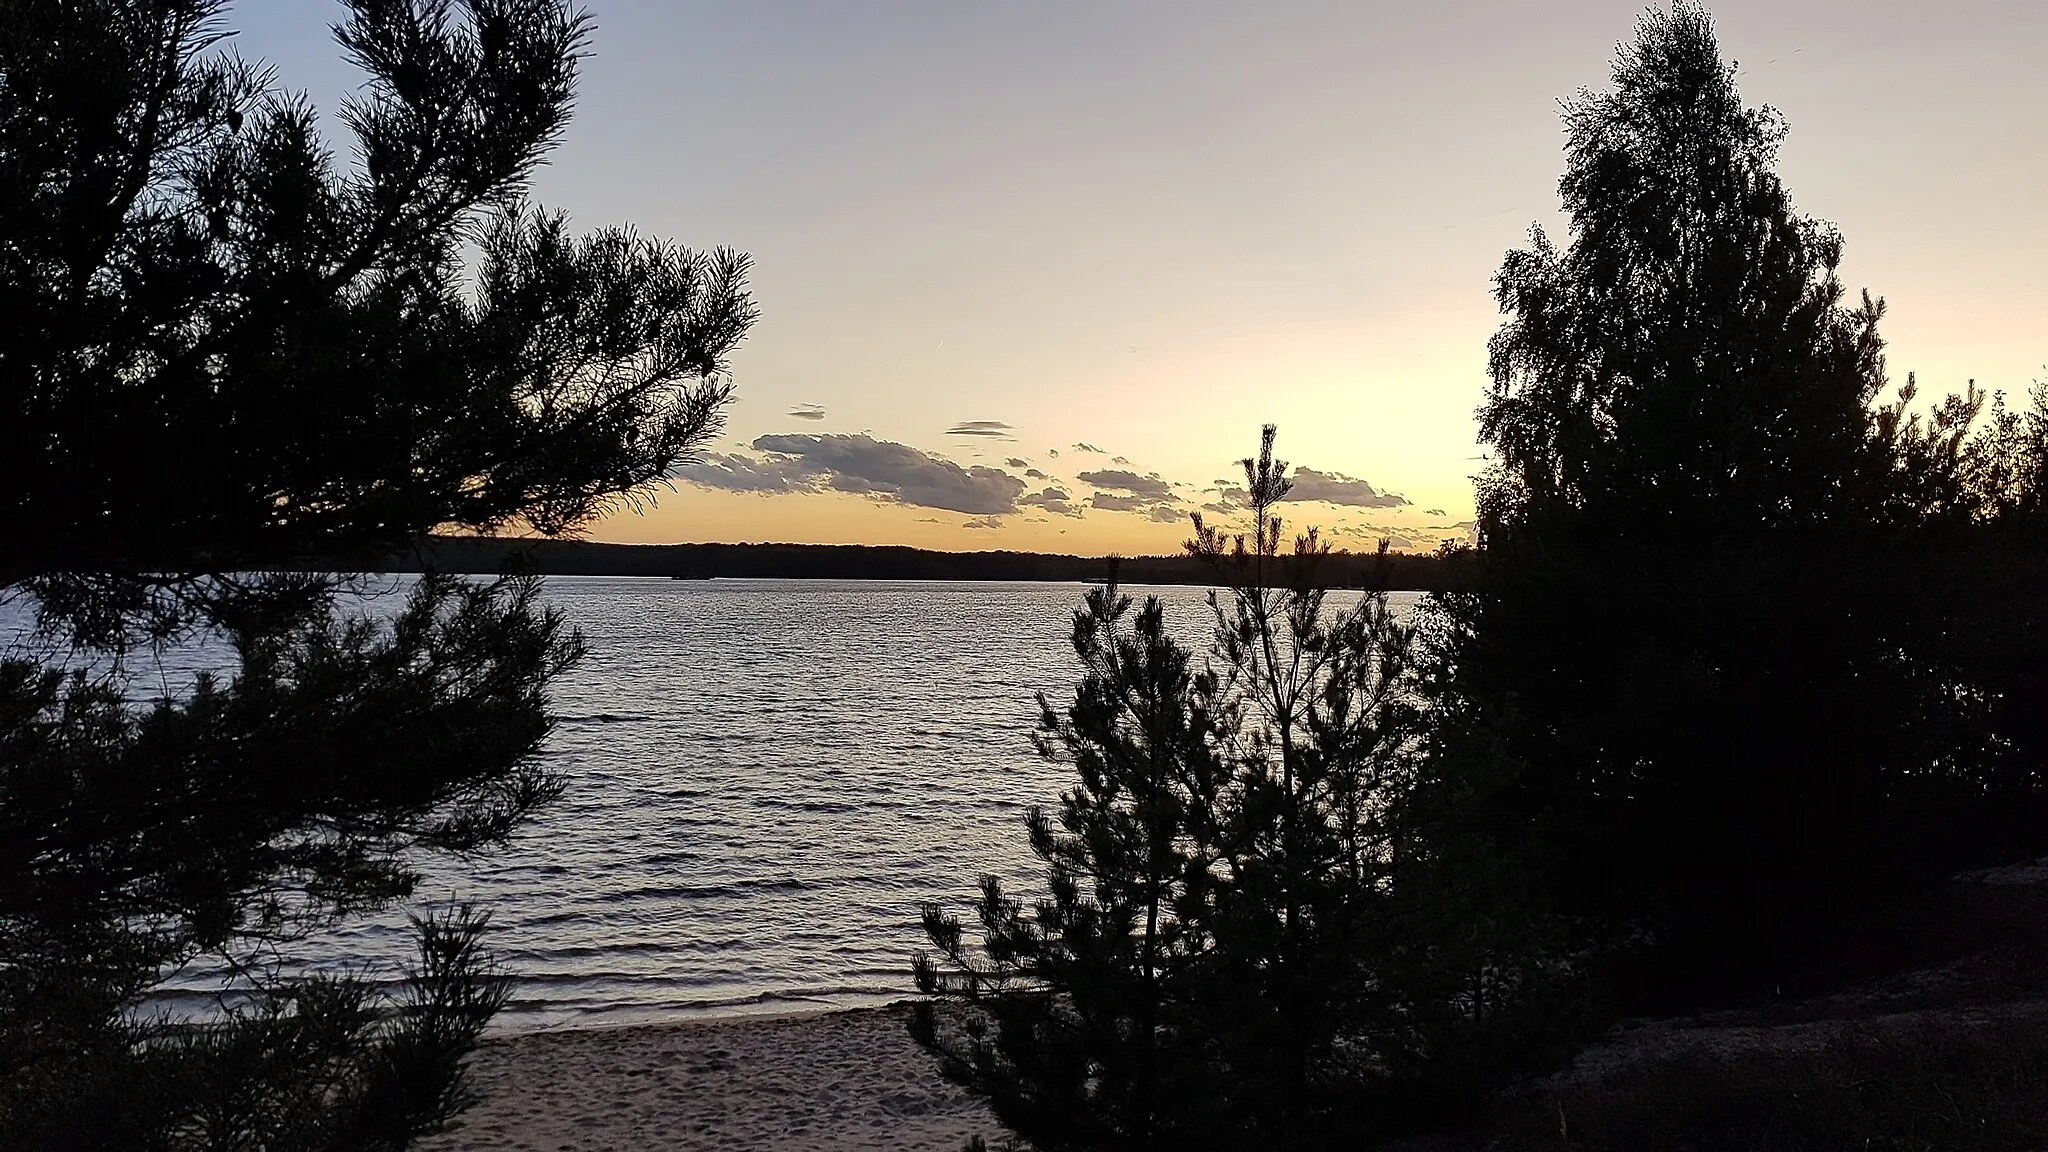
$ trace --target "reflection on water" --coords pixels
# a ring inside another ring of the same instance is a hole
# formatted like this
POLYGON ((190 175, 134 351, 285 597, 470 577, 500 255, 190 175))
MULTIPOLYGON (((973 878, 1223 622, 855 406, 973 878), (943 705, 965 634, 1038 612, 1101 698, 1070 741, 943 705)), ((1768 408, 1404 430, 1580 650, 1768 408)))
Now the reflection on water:
MULTIPOLYGON (((570 787, 502 852, 471 862, 430 861, 423 900, 470 899, 492 910, 492 946, 520 981, 501 1027, 590 1024, 816 1003, 853 1005, 906 994, 920 900, 969 897, 979 874, 992 871, 1024 891, 1038 886, 1021 825, 1026 806, 1051 800, 1066 782, 1062 768, 1038 761, 1027 740, 1039 690, 1063 699, 1075 674, 1066 635, 1085 588, 1077 584, 732 580, 693 581, 552 577, 546 594, 588 637, 590 653, 554 690, 560 723, 547 748, 570 787)), ((402 911, 308 942, 308 958, 324 965, 391 964, 408 952, 402 911)), ((1208 616, 1200 589, 1156 588, 1183 637, 1205 638, 1208 616)), ((177 653, 137 681, 139 691, 177 689, 204 653, 177 653)))

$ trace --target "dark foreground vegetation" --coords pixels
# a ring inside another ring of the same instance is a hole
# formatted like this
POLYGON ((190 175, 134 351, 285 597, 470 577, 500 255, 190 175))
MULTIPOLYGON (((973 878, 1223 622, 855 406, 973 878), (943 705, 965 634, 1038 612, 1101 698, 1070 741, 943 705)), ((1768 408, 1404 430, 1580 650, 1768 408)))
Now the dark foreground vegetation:
MULTIPOLYGON (((1926 407, 1885 374, 1877 301, 1844 292, 1836 233, 1796 211, 1774 172, 1778 116, 1742 105, 1703 10, 1684 4, 1646 16, 1604 90, 1566 105, 1568 243, 1538 233, 1500 269, 1477 546, 1435 561, 1338 556, 1275 517, 1288 485, 1270 434, 1245 471, 1254 525, 1240 537, 1198 523, 1187 562, 1216 587, 1212 636, 1191 646, 1121 585, 1185 570, 1135 561, 1087 594, 1071 634, 1082 677, 1071 700, 1043 700, 1037 747, 1075 770, 1070 789, 1026 827, 1049 883, 1029 904, 990 881, 970 920, 928 907, 915 1030, 943 1073, 985 1094, 1014 1139, 1050 1150, 1418 1147, 2013 1148, 2042 1145, 2044 1051, 2030 1020, 1901 1029, 1895 1011, 1809 1047, 1700 1051, 1607 1080, 1544 1079, 1625 1018, 1747 1012, 1883 976, 1862 962, 1967 934, 1926 928, 1958 872, 2048 852, 2048 399, 1963 394, 1926 407), (1396 618, 1385 589, 1433 589, 1420 614, 1396 618)), ((752 323, 744 259, 606 232, 581 237, 521 195, 565 124, 587 24, 558 0, 349 0, 338 40, 371 79, 342 114, 350 155, 329 157, 310 108, 222 48, 211 0, 4 0, 0 50, 0 592, 34 606, 47 654, 0 660, 0 1149, 402 1149, 464 1107, 462 1060, 507 992, 470 910, 422 920, 415 977, 394 987, 280 969, 277 948, 411 895, 421 858, 491 849, 562 786, 540 763, 549 685, 582 649, 527 576, 423 579, 395 621, 347 616, 334 570, 380 566, 432 532, 559 534, 659 482, 719 427, 726 357, 752 323), (199 636, 226 646, 234 669, 148 706, 129 699, 126 656, 199 636), (190 963, 233 965, 243 993, 195 1022, 150 1016, 147 994, 190 963)), ((935 564, 928 554, 691 552, 718 563, 935 564)), ((2040 935, 1964 987, 2034 987, 2040 935)))
POLYGON ((1617 57, 1611 87, 1565 104, 1567 243, 1538 232, 1502 264, 1481 435, 1493 454, 1479 485, 1479 547, 1449 558, 1458 579, 1403 623, 1375 595, 1341 613, 1325 605, 1313 531, 1287 545, 1272 511, 1285 490, 1270 444, 1245 466, 1257 527, 1232 541, 1200 526, 1190 552, 1218 573, 1213 639, 1190 649, 1111 585, 1089 595, 1072 634, 1084 676, 1071 701, 1043 701, 1039 749, 1075 769, 1071 790, 1028 822, 1049 895, 1025 904, 989 881, 969 925, 930 906, 918 981, 932 999, 914 1029, 948 1076, 986 1094, 1005 1127, 1036 1148, 1357 1148, 1405 1133, 1456 1130, 1497 1109, 1483 1147, 1726 1148, 2034 1148, 2048 1131, 2037 1024, 1834 1037, 1818 1051, 1709 1054, 1642 1071, 1632 1082, 1543 1093, 1528 1087, 1619 1019, 1765 1002, 1883 946, 1870 930, 1941 892, 1958 871, 2048 851, 2048 399, 1963 394, 1916 409, 1915 382, 1888 379, 1878 331, 1883 302, 1844 293, 1837 233, 1796 210, 1773 168, 1784 128, 1775 111, 1743 105, 1704 10, 1685 3, 1647 15, 1617 57))
POLYGON ((2029 1152, 2048 1143, 2048 1040, 2041 1018, 1962 1029, 1933 1024, 1894 1033, 1854 1032, 1827 1041, 1816 1051, 1695 1054, 1629 1072, 1613 1083, 1515 1098, 1500 1105, 1484 1135, 1449 1138, 1436 1146, 1443 1150, 1513 1152, 1567 1148, 1598 1152, 1656 1149, 1677 1152, 1747 1152, 1764 1149, 1976 1150, 1980 1152, 2029 1152))
POLYGON ((0 1149, 396 1150, 442 1125, 466 1103, 460 1062, 507 992, 480 939, 485 916, 460 909, 421 921, 415 978, 389 990, 355 978, 298 979, 271 962, 294 939, 409 896, 422 858, 490 849, 561 787, 535 756, 550 727, 547 687, 581 653, 581 639, 538 603, 533 580, 421 580, 398 619, 383 627, 344 614, 330 568, 367 564, 437 527, 563 531, 663 476, 715 432, 728 393, 720 367, 752 320, 742 256, 694 252, 615 230, 580 236, 521 195, 566 122, 587 22, 558 0, 351 0, 335 36, 369 79, 341 112, 352 150, 337 161, 306 102, 226 50, 216 0, 8 0, 0 6, 0 574, 0 593, 35 606, 50 657, 0 659, 0 1149), (145 707, 129 702, 123 657, 140 648, 204 635, 232 651, 233 670, 145 707), (189 1025, 156 1017, 143 998, 169 974, 195 961, 235 966, 245 994, 189 1025))
POLYGON ((1397 1143, 1408 1152, 1558 1149, 1682 1149, 1704 1152, 1768 1149, 2034 1149, 2048 1145, 2048 999, 2048 888, 2037 871, 2029 883, 1986 883, 1975 873, 1943 885, 1834 937, 1831 949, 1788 973, 1788 982, 1768 996, 1674 1018, 1628 1020, 1582 1055, 1568 1071, 1511 1086, 1428 1136, 1397 1143))
MULTIPOLYGON (((377 565, 381 571, 500 574, 653 576, 687 578, 1100 581, 1105 571, 1105 558, 1000 551, 946 552, 896 546, 778 544, 719 544, 629 545, 576 540, 431 537, 377 565)), ((1452 573, 1440 556, 1427 554, 1376 556, 1336 553, 1324 563, 1325 579, 1336 588, 1360 588, 1383 581, 1390 590, 1442 590, 1452 573)), ((1138 556, 1118 560, 1119 570, 1127 583, 1198 585, 1214 583, 1215 572, 1192 556, 1138 556)))

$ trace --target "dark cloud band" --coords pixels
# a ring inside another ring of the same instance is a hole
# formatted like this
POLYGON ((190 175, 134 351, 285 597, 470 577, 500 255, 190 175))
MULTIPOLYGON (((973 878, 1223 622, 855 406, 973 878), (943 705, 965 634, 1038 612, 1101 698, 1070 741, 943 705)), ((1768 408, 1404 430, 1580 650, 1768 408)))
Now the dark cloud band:
POLYGON ((1170 484, 1155 475, 1142 475, 1124 469, 1108 469, 1078 473, 1078 479, 1096 488, 1116 491, 1149 501, 1173 500, 1170 484))
POLYGON ((1001 421, 984 420, 961 421, 947 430, 946 435, 995 438, 1009 438, 1013 426, 1001 421))
POLYGON ((758 437, 750 446, 764 458, 717 454, 679 471, 676 479, 703 487, 742 492, 769 493, 815 492, 828 489, 869 496, 880 500, 982 516, 1014 514, 1026 483, 999 469, 980 466, 966 467, 906 445, 855 435, 770 434, 758 437))
POLYGON ((1284 499, 1291 501, 1320 501, 1348 507, 1398 507, 1410 504, 1406 498, 1395 494, 1378 492, 1366 481, 1332 472, 1327 473, 1300 466, 1289 479, 1292 486, 1284 499))

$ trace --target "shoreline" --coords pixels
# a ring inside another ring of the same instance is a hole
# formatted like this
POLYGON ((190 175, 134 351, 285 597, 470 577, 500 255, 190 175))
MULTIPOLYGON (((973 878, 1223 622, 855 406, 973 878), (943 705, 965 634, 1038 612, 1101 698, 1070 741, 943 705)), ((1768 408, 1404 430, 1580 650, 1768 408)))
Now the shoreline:
POLYGON ((842 1001, 815 997, 766 995, 716 1005, 619 1010, 616 1014, 602 1010, 582 1011, 561 1018, 536 1021, 521 1013, 500 1012, 482 1034, 485 1041, 510 1040, 526 1036, 720 1024, 726 1022, 810 1016, 901 1008, 917 1002, 913 992, 896 991, 849 995, 842 1001), (506 1015, 519 1018, 505 1023, 506 1015))
POLYGON ((958 1152, 973 1134, 993 1139, 1001 1133, 981 1100, 946 1082, 906 1030, 910 1000, 878 1007, 818 1008, 661 1022, 487 1035, 469 1061, 474 1102, 450 1132, 420 1142, 425 1152, 621 1152, 655 1148, 694 1152, 790 1147, 816 1152, 958 1152))

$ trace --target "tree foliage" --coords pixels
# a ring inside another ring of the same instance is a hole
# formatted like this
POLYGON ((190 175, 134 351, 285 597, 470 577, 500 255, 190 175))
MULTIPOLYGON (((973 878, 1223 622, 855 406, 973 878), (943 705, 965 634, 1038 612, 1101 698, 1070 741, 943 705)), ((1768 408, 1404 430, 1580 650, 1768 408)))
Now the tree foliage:
POLYGON ((1796 211, 1773 166, 1785 128, 1776 112, 1743 104, 1703 8, 1683 3, 1645 16, 1615 62, 1612 87, 1566 103, 1567 172, 1559 185, 1572 236, 1562 249, 1541 231, 1502 264, 1496 297, 1508 318, 1490 345, 1493 385, 1479 419, 1495 458, 1480 482, 1480 538, 1472 589, 1436 599, 1437 627, 1447 638, 1438 707, 1449 717, 1431 788, 1467 796, 1464 836, 1509 849, 1542 875, 1560 914, 1605 939, 1654 940, 1666 975, 1753 988, 1836 923, 1900 896, 1969 858, 2038 844, 2044 746, 2012 694, 2039 701, 2041 567, 2022 527, 2039 501, 2041 416, 1997 410, 1986 424, 1975 388, 1919 414, 1911 379, 1892 399, 1877 329, 1883 301, 1844 299, 1838 233, 1796 211), (1994 640, 1992 614, 2004 615, 2010 642, 1994 640))
POLYGON ((11 2, 1 47, 0 176, 10 200, 0 231, 0 302, 16 320, 0 342, 0 458, 9 472, 0 514, 8 551, 0 585, 62 573, 142 572, 229 571, 375 556, 434 528, 562 530, 662 476, 715 427, 727 394, 723 360, 753 319, 739 253, 691 251, 615 229, 577 237, 559 215, 524 206, 523 188, 565 125, 588 22, 563 4, 518 0, 355 0, 335 36, 369 81, 342 111, 356 148, 345 166, 330 152, 311 106, 227 51, 216 0, 70 4, 11 2))
POLYGON ((1573 241, 1560 251, 1539 227, 1529 249, 1509 253, 1497 279, 1497 299, 1509 318, 1489 345, 1493 389, 1480 412, 1481 435, 1498 459, 1482 483, 1483 529, 1493 544, 1526 522, 1546 531, 1551 517, 1631 530, 1645 546, 1696 546, 1763 528, 1813 525, 1868 494, 1867 475, 1883 466, 1882 445, 1866 433, 1866 407, 1884 386, 1875 301, 1845 308, 1837 272, 1843 241, 1830 227, 1798 214, 1772 166, 1786 129, 1775 111, 1744 106, 1702 9, 1684 5, 1643 19, 1634 42, 1622 46, 1609 92, 1585 93, 1565 105, 1567 171, 1559 186, 1573 241))
POLYGON ((1070 708, 1043 707, 1040 750, 1076 767, 1076 787, 1029 820, 1032 848, 1048 867, 1048 897, 1029 906, 985 880, 978 942, 944 909, 927 907, 917 1034, 951 1077, 989 1096, 1002 1123, 1036 1148, 1300 1146, 1471 1100, 1471 1092, 1535 1070, 1621 1009, 1672 1008, 1771 990, 1852 922, 1892 910, 1960 867, 2048 849, 2048 392, 2018 410, 1972 386, 1931 406, 1887 377, 1879 299, 1845 292, 1836 230, 1797 211, 1775 169, 1783 119, 1743 103, 1704 8, 1683 1, 1645 16, 1615 61, 1611 88, 1566 102, 1568 243, 1537 232, 1502 264, 1481 435, 1494 454, 1479 482, 1479 547, 1445 555, 1447 584, 1412 621, 1395 622, 1380 596, 1326 620, 1313 534, 1284 557, 1270 509, 1286 488, 1269 447, 1246 466, 1258 527, 1233 546, 1204 528, 1192 546, 1225 585, 1206 662, 1174 641, 1156 600, 1134 614, 1113 583, 1091 594, 1073 633, 1085 675, 1070 708))
POLYGON ((1090 593, 1074 621, 1073 646, 1084 672, 1071 704, 1060 709, 1041 696, 1040 754, 1075 768, 1076 782, 1053 809, 1034 809, 1027 820, 1032 850, 1047 866, 1048 896, 1029 908, 984 878, 976 945, 958 918, 932 904, 923 918, 935 952, 917 959, 919 987, 951 1007, 922 1006, 914 1030, 949 1076, 988 1096, 1001 1122, 1039 1148, 1241 1147, 1258 1138, 1302 1148, 1330 1138, 1367 1109, 1396 1021, 1380 981, 1391 949, 1396 839, 1387 800, 1403 787, 1416 743, 1410 631, 1396 622, 1381 591, 1336 609, 1319 577, 1327 549, 1311 531, 1285 550, 1275 506, 1288 487, 1269 430, 1259 458, 1245 461, 1254 531, 1231 539, 1200 523, 1189 549, 1212 564, 1228 591, 1211 596, 1215 635, 1203 662, 1172 636, 1157 598, 1135 611, 1113 579, 1090 593))
POLYGON ((49 659, 0 659, 0 1147, 396 1148, 450 1120, 463 1100, 458 1063, 505 993, 480 940, 484 917, 463 911, 420 921, 420 962, 393 998, 360 978, 291 979, 263 962, 275 947, 410 896, 423 858, 491 849, 562 786, 536 756, 549 728, 546 690, 583 644, 524 578, 475 585, 429 576, 382 618, 356 606, 341 570, 390 556, 430 529, 562 532, 644 492, 715 433, 729 394, 724 362, 754 318, 741 254, 694 251, 613 228, 584 236, 524 199, 528 181, 566 126, 589 20, 561 0, 349 0, 334 36, 367 81, 340 111, 349 152, 339 157, 309 103, 233 52, 218 0, 10 0, 0 25, 0 302, 0 590, 58 643, 49 659), (189 1025, 153 1018, 141 1005, 170 972, 208 961, 241 972, 245 1000, 189 1025), (203 641, 223 652, 223 671, 155 701, 133 674, 138 650, 203 641))

